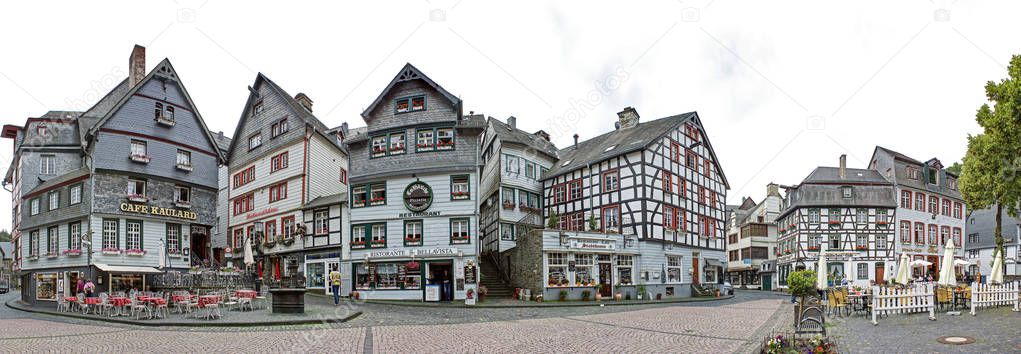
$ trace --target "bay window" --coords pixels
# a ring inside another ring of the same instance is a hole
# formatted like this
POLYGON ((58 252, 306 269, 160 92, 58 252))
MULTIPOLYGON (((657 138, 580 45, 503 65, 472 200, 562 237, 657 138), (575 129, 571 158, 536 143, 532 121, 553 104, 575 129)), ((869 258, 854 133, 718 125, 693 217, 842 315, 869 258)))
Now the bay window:
POLYGON ((406 153, 406 139, 405 133, 395 133, 389 135, 389 146, 388 153, 391 155, 398 155, 406 153))

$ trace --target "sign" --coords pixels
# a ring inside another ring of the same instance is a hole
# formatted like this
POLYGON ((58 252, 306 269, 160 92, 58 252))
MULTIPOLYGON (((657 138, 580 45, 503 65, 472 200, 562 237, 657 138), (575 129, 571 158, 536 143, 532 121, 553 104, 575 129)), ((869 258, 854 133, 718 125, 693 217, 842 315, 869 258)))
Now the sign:
POLYGON ((458 249, 454 248, 440 248, 436 249, 427 249, 415 250, 415 255, 424 257, 433 256, 453 256, 458 254, 458 249))
POLYGON ((614 243, 611 241, 585 240, 572 239, 570 242, 570 247, 573 248, 585 249, 604 250, 614 250, 614 243))
POLYGON ((409 258, 414 256, 423 257, 446 256, 456 256, 459 254, 459 250, 455 248, 437 248, 435 249, 399 249, 375 251, 368 254, 368 258, 409 258))
POLYGON ((403 213, 399 213, 398 216, 400 218, 412 218, 429 217, 438 216, 442 213, 439 211, 427 211, 423 212, 403 213))
POLYGON ((477 294, 476 285, 472 284, 468 284, 466 287, 465 300, 465 305, 476 305, 476 300, 477 294))
POLYGON ((402 249, 400 250, 391 250, 375 251, 370 253, 369 256, 371 258, 390 258, 411 257, 411 251, 402 249))
POLYGON ((430 302, 438 302, 440 297, 440 285, 436 284, 430 284, 426 285, 425 292, 425 301, 430 302))
POLYGON ((197 214, 191 211, 185 210, 144 205, 142 204, 120 203, 120 211, 130 213, 143 214, 147 215, 168 217, 189 220, 197 220, 197 214))
POLYGON ((416 212, 422 212, 428 209, 431 205, 433 197, 433 193, 429 185, 419 180, 408 185, 404 191, 403 196, 405 206, 409 211, 416 212))
POLYGON ((476 272, 476 266, 472 263, 468 263, 464 268, 464 275, 465 283, 471 285, 477 283, 476 272))
POLYGON ((249 219, 260 217, 266 215, 277 212, 279 209, 275 207, 271 207, 263 210, 246 214, 246 218, 249 219))

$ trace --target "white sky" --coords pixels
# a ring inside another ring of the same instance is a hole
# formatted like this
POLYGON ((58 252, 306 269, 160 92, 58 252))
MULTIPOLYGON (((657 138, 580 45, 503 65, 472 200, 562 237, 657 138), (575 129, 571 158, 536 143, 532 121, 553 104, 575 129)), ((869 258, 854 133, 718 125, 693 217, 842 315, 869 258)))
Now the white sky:
MULTIPOLYGON (((731 184, 727 203, 739 203, 741 196, 764 197, 766 183, 798 184, 816 165, 836 165, 839 154, 848 153, 850 167, 865 167, 875 145, 882 145, 922 160, 937 156, 947 165, 963 158, 967 134, 979 132, 973 113, 984 101, 984 82, 1003 78, 1011 54, 1021 53, 1016 16, 1021 8, 1019 1, 966 2, 927 0, 838 3, 811 1, 774 5, 758 1, 705 0, 640 2, 498 2, 474 0, 428 0, 359 4, 250 1, 240 5, 223 1, 180 0, 145 3, 122 1, 103 7, 75 0, 59 3, 24 1, 5 5, 0 15, 0 118, 4 124, 18 124, 51 110, 84 110, 126 75, 128 57, 133 43, 147 46, 147 71, 166 56, 170 58, 211 129, 232 134, 256 72, 263 72, 291 93, 305 92, 315 101, 314 112, 330 127, 345 121, 355 127, 364 125, 359 114, 407 61, 465 100, 466 112, 472 110, 502 119, 514 114, 523 130, 547 129, 561 148, 570 143, 575 132, 585 139, 612 129, 616 111, 633 105, 645 120, 698 110, 731 184)), ((10 226, 10 196, 0 202, 0 229, 10 226)), ((10 162, 11 146, 3 142, 0 157, 4 171, 10 162)))

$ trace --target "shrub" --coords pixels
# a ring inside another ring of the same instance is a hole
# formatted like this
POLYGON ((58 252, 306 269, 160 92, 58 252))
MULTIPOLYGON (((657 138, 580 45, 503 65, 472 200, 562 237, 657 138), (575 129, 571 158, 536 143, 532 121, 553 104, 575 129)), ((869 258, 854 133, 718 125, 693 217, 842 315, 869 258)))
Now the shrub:
POLYGON ((565 290, 560 290, 559 293, 559 300, 562 301, 566 301, 567 295, 568 297, 568 292, 565 290))
POLYGON ((582 292, 582 299, 583 301, 587 301, 590 299, 591 295, 591 291, 589 290, 585 290, 583 291, 582 292))
POLYGON ((793 295, 802 297, 814 294, 816 293, 816 284, 817 272, 810 270, 802 270, 800 271, 796 271, 788 275, 787 280, 787 284, 788 288, 793 295))

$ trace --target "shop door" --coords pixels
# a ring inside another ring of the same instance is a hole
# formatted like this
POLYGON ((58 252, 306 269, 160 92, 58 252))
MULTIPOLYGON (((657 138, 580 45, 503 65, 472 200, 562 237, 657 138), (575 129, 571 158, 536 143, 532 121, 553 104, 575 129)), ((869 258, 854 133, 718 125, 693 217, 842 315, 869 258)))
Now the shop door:
MULTIPOLYGON (((331 296, 334 295, 333 291, 332 282, 330 278, 330 274, 331 274, 334 268, 340 273, 340 267, 339 262, 327 262, 324 271, 325 275, 324 279, 325 279, 324 283, 326 290, 326 294, 331 296)), ((337 290, 342 292, 341 287, 337 290)))
POLYGON ((699 259, 693 257, 692 260, 692 283, 694 284, 698 284, 700 283, 699 276, 701 271, 699 265, 699 259))
POLYGON ((612 297, 612 287, 613 281, 612 268, 610 263, 599 263, 599 271, 600 287, 599 292, 602 296, 607 297, 612 297))
POLYGON ((883 262, 879 262, 875 264, 875 274, 876 284, 884 284, 885 282, 885 265, 883 262))
POLYGON ((764 274, 761 279, 762 283, 762 290, 765 291, 771 291, 772 289, 771 274, 764 274))
POLYGON ((928 266, 926 270, 932 277, 934 281, 938 280, 940 263, 939 258, 941 257, 933 256, 929 256, 927 261, 933 264, 928 266))

